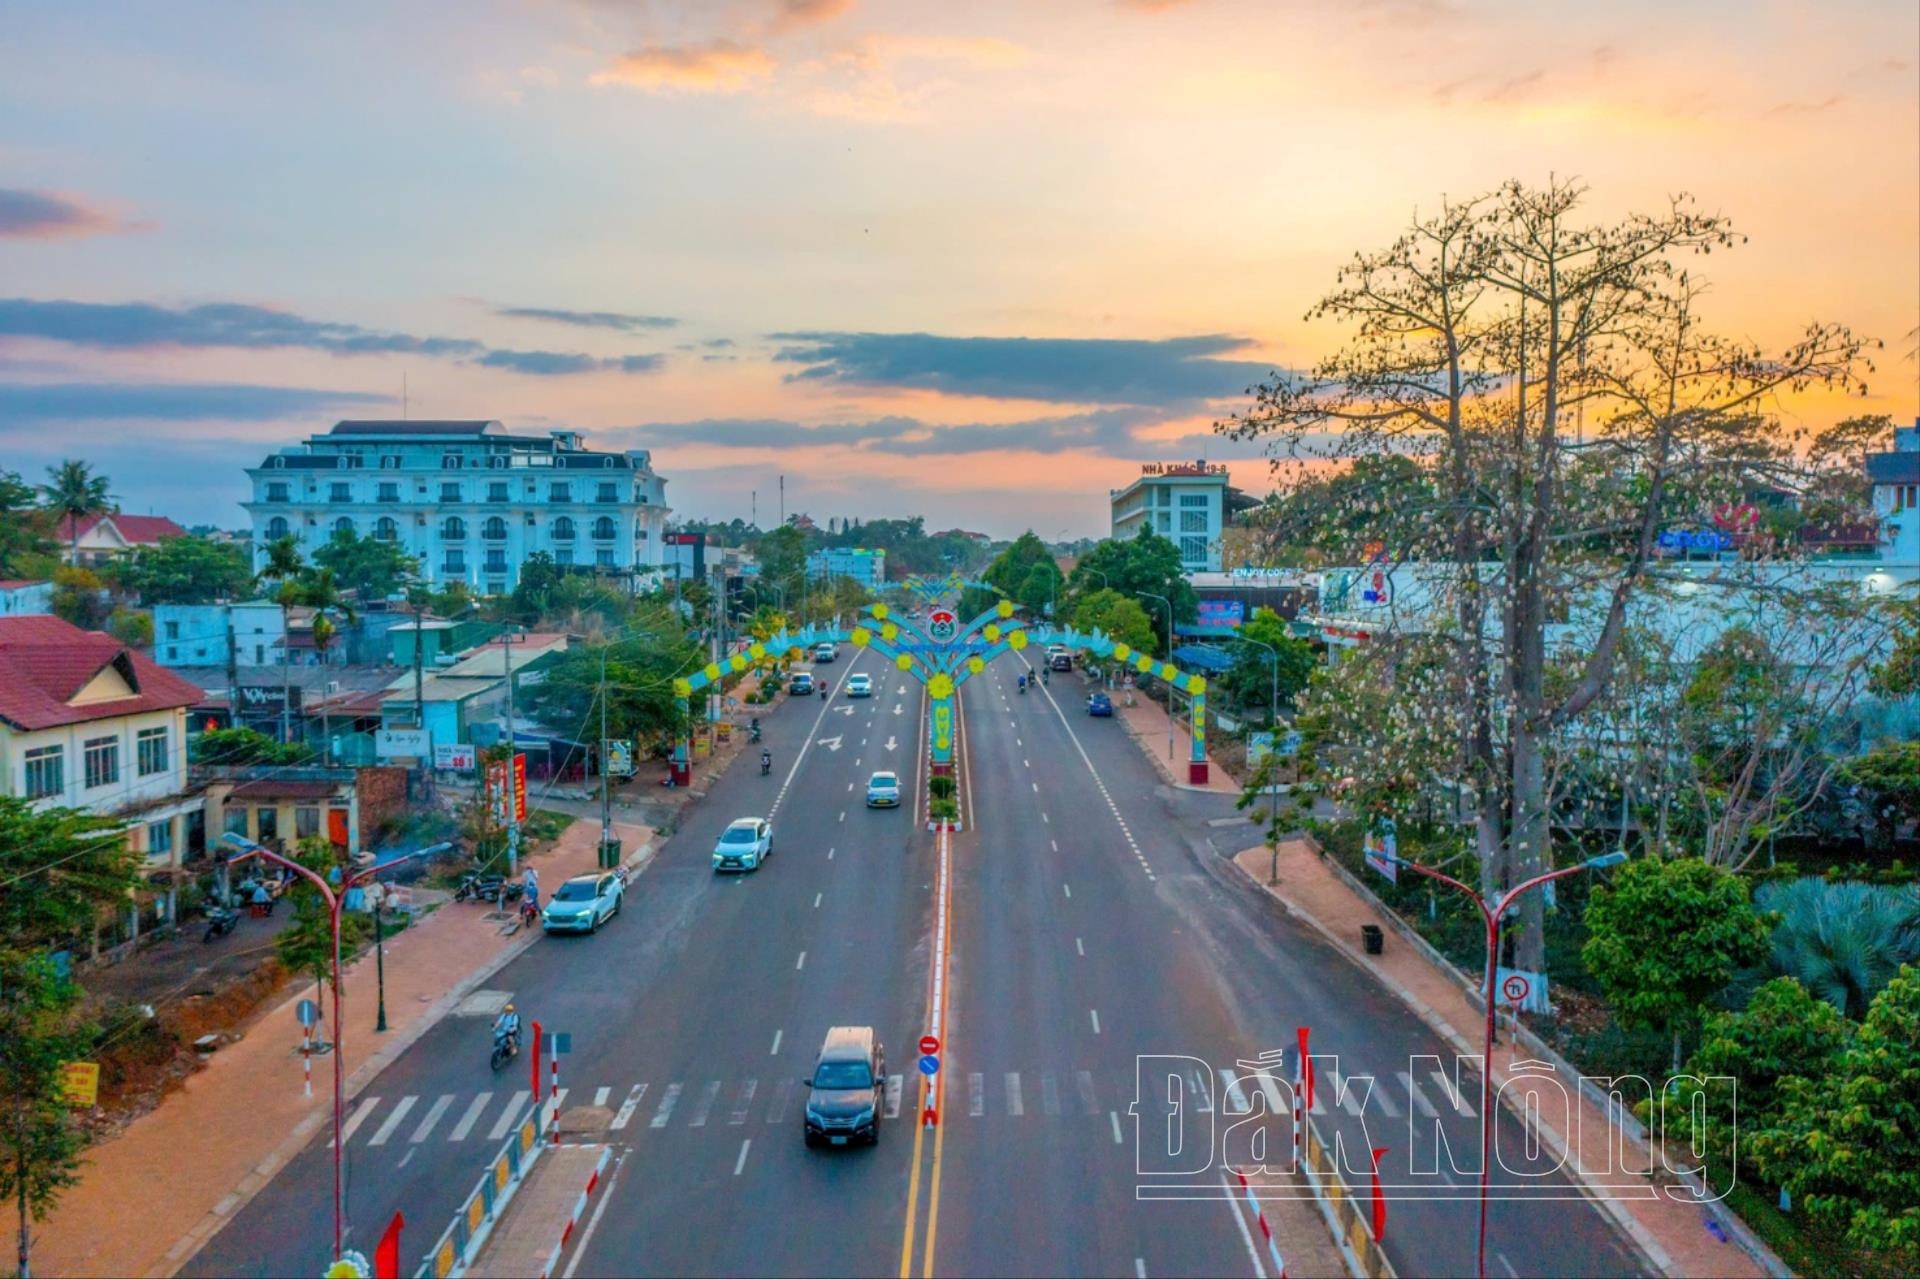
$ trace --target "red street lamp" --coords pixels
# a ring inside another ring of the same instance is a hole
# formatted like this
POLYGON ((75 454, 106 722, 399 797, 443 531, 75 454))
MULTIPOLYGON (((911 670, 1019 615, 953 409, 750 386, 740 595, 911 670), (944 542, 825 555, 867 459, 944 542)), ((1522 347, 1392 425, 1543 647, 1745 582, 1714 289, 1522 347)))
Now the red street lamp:
POLYGON ((343 1253, 344 1230, 341 1132, 344 1106, 343 1021, 341 1013, 340 914, 348 890, 403 861, 444 851, 452 845, 445 842, 395 857, 345 876, 338 894, 323 876, 298 862, 242 836, 228 832, 222 841, 299 874, 319 891, 328 908, 332 942, 331 981, 333 996, 333 1185, 334 1255, 337 1260, 343 1253))
POLYGON ((1480 1177, 1477 1256, 1477 1274, 1484 1279, 1492 1136, 1491 1085, 1496 1010, 1495 989, 1499 948, 1500 923, 1515 900, 1526 891, 1544 883, 1584 871, 1602 869, 1627 861, 1627 854, 1619 849, 1527 880, 1507 891, 1491 909, 1478 891, 1459 880, 1393 853, 1386 854, 1390 862, 1450 885, 1464 893, 1480 909, 1486 924, 1487 949, 1484 978, 1485 1014, 1481 1108, 1481 1143, 1482 1169, 1480 1177))

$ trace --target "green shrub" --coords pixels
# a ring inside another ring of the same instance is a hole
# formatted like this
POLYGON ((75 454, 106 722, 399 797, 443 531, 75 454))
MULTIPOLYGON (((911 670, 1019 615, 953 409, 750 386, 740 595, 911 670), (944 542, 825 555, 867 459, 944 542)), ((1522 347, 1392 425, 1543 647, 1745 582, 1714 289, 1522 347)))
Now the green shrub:
POLYGON ((936 799, 951 799, 955 797, 957 792, 957 783, 954 777, 950 775, 934 775, 929 780, 928 786, 930 796, 936 799))

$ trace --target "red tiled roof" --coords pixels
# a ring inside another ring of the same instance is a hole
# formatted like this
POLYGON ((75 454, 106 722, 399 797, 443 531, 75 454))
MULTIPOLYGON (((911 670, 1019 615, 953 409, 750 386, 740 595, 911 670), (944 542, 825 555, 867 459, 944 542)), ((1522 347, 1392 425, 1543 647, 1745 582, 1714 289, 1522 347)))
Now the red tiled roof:
POLYGON ((339 788, 337 783, 321 781, 287 780, 271 778, 264 778, 243 783, 235 787, 229 798, 242 799, 277 798, 284 799, 323 799, 333 796, 339 788))
POLYGON ((85 631, 55 616, 0 617, 0 719, 25 731, 194 705, 202 699, 204 691, 104 633, 85 631), (106 667, 118 664, 124 678, 138 691, 134 696, 73 706, 67 701, 106 667))
POLYGON ((23 588, 47 584, 47 579, 0 579, 0 590, 15 590, 23 588))
MULTIPOLYGON (((132 545, 153 545, 164 539, 187 536, 187 531, 169 518, 114 513, 84 517, 79 522, 78 536, 84 536, 103 520, 110 520, 122 539, 132 545)), ((58 541, 70 543, 76 536, 73 530, 74 520, 70 516, 62 519, 57 530, 58 541)))

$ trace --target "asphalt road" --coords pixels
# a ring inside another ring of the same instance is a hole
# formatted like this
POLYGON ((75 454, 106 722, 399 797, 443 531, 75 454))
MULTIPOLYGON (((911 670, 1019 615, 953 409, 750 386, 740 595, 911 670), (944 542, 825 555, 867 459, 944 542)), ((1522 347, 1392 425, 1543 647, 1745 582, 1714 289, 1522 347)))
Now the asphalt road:
MULTIPOLYGON (((1439 1125, 1461 1158, 1477 1154, 1477 1123, 1411 1068, 1435 1117, 1395 1082, 1415 1053, 1452 1058, 1398 1003, 1220 862, 1220 852, 1247 839, 1247 831, 1207 825, 1232 814, 1231 799, 1168 788, 1117 722, 1081 714, 1077 676, 1019 696, 1003 659, 966 685, 960 701, 967 826, 951 846, 950 959, 938 1129, 918 1128, 915 1042, 928 1025, 938 856, 933 838, 915 827, 913 779, 920 775, 923 703, 918 686, 868 653, 826 667, 838 684, 855 669, 875 675, 872 699, 790 702, 763 718, 775 775, 763 780, 748 758, 716 783, 630 888, 624 912, 596 937, 545 939, 499 973, 525 1016, 572 1033, 574 1052, 561 1062, 567 1108, 597 1105, 619 1162, 564 1265, 566 1274, 1270 1274, 1221 1184, 1216 1153, 1205 1166, 1168 1173, 1166 1069, 1182 1072, 1182 1159, 1217 1149, 1242 1097, 1258 1091, 1236 1064, 1311 1027, 1315 1051, 1341 1054, 1321 1069, 1322 1121, 1360 1150, 1384 1145, 1390 1182, 1403 1168, 1411 1130, 1439 1125), (801 1079, 829 1025, 871 1023, 887 1045, 888 1071, 899 1079, 877 1150, 808 1150, 802 1146, 801 1079), (716 877, 708 867, 712 842, 731 818, 772 812, 775 851, 761 872, 716 877), (869 811, 862 804, 866 776, 891 767, 909 784, 903 811, 869 811), (1340 1070, 1378 1075, 1381 1087, 1359 1116, 1326 1088, 1340 1070), (1139 1096, 1141 1053, 1192 1059, 1169 1064, 1139 1096)), ((396 1207, 406 1213, 411 1269, 478 1177, 524 1100, 524 1071, 487 1068, 488 1018, 451 1016, 388 1069, 357 1102, 347 1143, 353 1244, 368 1249, 396 1207)), ((329 1149, 322 1136, 190 1263, 187 1274, 313 1272, 330 1245, 329 1149)), ((1578 1200, 1496 1205, 1489 1251, 1492 1274, 1632 1274, 1637 1263, 1592 1206, 1578 1200)), ((1474 1203, 1394 1198, 1387 1248, 1403 1275, 1471 1273, 1474 1203)))

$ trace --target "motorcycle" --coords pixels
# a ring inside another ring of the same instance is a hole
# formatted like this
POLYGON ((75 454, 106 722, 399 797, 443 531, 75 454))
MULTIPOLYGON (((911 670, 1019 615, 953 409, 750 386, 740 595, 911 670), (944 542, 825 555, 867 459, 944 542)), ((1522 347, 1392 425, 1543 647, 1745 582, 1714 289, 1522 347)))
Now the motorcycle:
POLYGON ((760 766, 760 772, 763 777, 769 775, 771 770, 771 759, 763 755, 760 766))
POLYGON ((756 720, 750 727, 750 742, 757 743, 761 740, 762 731, 760 726, 756 720))
POLYGON ((517 1056, 519 1051, 519 1037, 518 1032, 496 1029, 493 1036, 493 1042, 490 1060, 492 1070, 496 1072, 510 1059, 517 1056))
POLYGON ((209 943, 234 931, 240 916, 239 911, 215 906, 207 910, 208 927, 203 938, 203 943, 209 943))
POLYGON ((822 700, 826 700, 829 693, 829 688, 827 683, 823 680, 820 684, 818 691, 822 700))
POLYGON ((1022 696, 1027 690, 1027 683, 1024 677, 1020 677, 1018 684, 1018 691, 1022 696))
POLYGON ((457 887, 454 896, 455 901, 480 900, 497 900, 502 885, 504 881, 502 876, 495 874, 484 874, 475 872, 467 875, 457 887))

